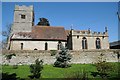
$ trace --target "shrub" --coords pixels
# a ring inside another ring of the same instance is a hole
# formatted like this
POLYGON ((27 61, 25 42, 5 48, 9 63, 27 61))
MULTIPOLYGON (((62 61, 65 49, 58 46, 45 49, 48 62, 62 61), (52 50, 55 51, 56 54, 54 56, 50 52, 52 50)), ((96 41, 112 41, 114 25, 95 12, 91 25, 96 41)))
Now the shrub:
POLYGON ((35 62, 35 64, 31 64, 30 67, 30 72, 33 74, 29 76, 31 79, 36 78, 37 79, 41 77, 41 72, 43 68, 43 61, 41 59, 39 62, 39 59, 36 59, 35 62))
POLYGON ((0 80, 18 80, 19 77, 17 77, 16 73, 8 74, 10 73, 2 73, 2 79, 0 80))
POLYGON ((99 58, 98 56, 98 63, 95 64, 97 71, 98 72, 91 72, 91 74, 93 77, 100 76, 101 78, 105 78, 109 77, 109 71, 113 70, 112 69, 112 65, 111 65, 104 60, 103 59, 103 54, 101 54, 99 58))

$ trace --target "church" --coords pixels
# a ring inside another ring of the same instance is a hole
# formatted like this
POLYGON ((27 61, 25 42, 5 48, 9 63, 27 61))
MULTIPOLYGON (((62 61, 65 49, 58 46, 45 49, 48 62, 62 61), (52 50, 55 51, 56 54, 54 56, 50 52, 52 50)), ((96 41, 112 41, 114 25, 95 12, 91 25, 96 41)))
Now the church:
POLYGON ((80 50, 84 49, 88 50, 97 49, 109 49, 108 32, 106 27, 104 32, 94 32, 89 29, 90 30, 75 30, 73 29, 69 30, 65 30, 64 27, 60 26, 50 26, 48 20, 44 18, 41 18, 39 23, 36 25, 34 25, 34 10, 32 5, 28 6, 22 5, 23 6, 15 5, 14 14, 14 20, 11 32, 8 43, 8 49, 11 50, 58 50, 60 49, 60 45, 61 43, 70 50, 80 50), (45 24, 41 22, 44 22, 45 20, 46 24, 45 24))

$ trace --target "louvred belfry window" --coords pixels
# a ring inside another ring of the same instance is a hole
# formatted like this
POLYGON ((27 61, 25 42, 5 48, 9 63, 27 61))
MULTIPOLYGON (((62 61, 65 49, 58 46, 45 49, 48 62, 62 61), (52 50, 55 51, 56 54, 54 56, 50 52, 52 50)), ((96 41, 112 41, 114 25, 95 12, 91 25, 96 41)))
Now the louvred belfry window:
POLYGON ((26 17, 26 16, 22 14, 21 17, 21 19, 25 19, 26 17))

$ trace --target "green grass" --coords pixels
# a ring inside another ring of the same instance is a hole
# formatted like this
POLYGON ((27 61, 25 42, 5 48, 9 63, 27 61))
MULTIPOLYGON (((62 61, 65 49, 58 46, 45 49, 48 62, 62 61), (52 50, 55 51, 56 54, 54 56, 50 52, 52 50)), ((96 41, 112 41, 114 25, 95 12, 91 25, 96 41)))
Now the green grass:
POLYGON ((71 74, 79 71, 80 72, 82 72, 84 68, 87 72, 94 71, 97 69, 95 67, 90 64, 82 65, 84 64, 73 64, 72 67, 66 68, 58 68, 54 67, 51 65, 46 65, 44 66, 44 70, 42 72, 42 77, 45 78, 63 78, 68 76, 71 75, 71 74))
POLYGON ((12 74, 12 73, 16 73, 17 75, 18 76, 22 78, 25 78, 30 74, 29 67, 28 65, 22 65, 18 66, 18 69, 13 69, 13 66, 4 65, 3 67, 2 65, 2 72, 7 73, 5 72, 12 74))
MULTIPOLYGON (((68 77, 73 74, 77 72, 83 72, 84 69, 87 73, 88 71, 88 76, 89 78, 93 78, 90 74, 92 73, 90 72, 96 71, 96 67, 94 65, 90 64, 72 64, 71 67, 67 68, 58 68, 54 67, 51 65, 44 65, 44 67, 42 73, 42 78, 63 78, 68 76, 68 77)), ((16 73, 18 77, 19 76, 21 78, 27 78, 29 74, 30 75, 31 74, 29 69, 29 65, 24 65, 18 66, 18 69, 13 69, 13 66, 11 66, 3 65, 2 68, 2 72, 5 72, 3 73, 7 72, 11 74, 14 73, 16 73)), ((118 71, 118 68, 117 63, 111 63, 114 67, 114 71, 111 71, 111 75, 114 75, 112 76, 116 75, 116 71, 118 71)))

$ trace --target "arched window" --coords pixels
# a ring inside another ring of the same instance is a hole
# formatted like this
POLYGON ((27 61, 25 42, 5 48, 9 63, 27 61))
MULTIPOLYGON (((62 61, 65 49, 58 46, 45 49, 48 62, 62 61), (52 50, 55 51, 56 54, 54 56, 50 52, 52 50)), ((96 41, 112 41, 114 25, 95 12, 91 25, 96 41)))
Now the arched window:
POLYGON ((82 39, 82 49, 87 49, 87 40, 84 36, 82 39))
POLYGON ((21 50, 23 50, 23 43, 21 43, 21 50))
POLYGON ((101 49, 100 39, 98 38, 96 38, 96 49, 101 49))
POLYGON ((45 46, 45 50, 48 50, 48 43, 46 41, 45 46))

